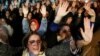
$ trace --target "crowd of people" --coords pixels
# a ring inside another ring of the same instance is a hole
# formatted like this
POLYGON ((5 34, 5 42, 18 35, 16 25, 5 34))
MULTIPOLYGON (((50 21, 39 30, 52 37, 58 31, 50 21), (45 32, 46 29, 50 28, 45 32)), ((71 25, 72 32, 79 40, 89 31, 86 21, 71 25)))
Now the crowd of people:
MULTIPOLYGON (((82 0, 75 0, 71 1, 67 0, 46 0, 34 0, 33 2, 29 0, 8 0, 2 0, 4 1, 0 1, 1 5, 0 3, 0 56, 85 56, 87 55, 83 53, 83 47, 89 45, 91 42, 93 38, 93 34, 99 29, 100 25, 100 5, 100 1, 98 0, 94 2, 90 0, 86 1, 82 0)), ((99 51, 97 51, 95 56, 100 56, 100 49, 99 47, 99 51)))

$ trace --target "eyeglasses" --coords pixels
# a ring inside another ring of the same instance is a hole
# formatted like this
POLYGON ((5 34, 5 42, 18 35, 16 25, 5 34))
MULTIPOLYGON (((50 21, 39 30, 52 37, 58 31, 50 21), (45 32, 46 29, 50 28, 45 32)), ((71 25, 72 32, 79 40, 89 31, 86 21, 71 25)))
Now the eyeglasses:
POLYGON ((34 44, 35 43, 40 44, 41 42, 41 40, 32 40, 27 42, 31 43, 29 44, 34 44))

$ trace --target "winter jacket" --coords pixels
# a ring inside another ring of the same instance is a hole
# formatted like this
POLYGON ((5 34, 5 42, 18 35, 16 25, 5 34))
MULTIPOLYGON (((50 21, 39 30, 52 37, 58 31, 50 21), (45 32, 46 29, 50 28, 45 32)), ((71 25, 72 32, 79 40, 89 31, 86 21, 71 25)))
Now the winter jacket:
POLYGON ((22 52, 23 48, 14 48, 6 44, 4 44, 0 42, 0 56, 20 56, 21 52, 22 52))

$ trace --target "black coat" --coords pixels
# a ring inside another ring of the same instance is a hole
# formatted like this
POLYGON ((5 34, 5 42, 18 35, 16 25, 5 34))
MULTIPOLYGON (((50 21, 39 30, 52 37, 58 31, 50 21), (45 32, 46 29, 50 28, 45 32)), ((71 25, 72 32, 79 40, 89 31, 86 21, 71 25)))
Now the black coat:
POLYGON ((23 48, 14 48, 6 44, 4 44, 0 42, 0 56, 20 56, 22 53, 23 48))
POLYGON ((49 49, 47 49, 45 53, 46 53, 46 56, 72 56, 70 50, 70 45, 69 40, 68 42, 62 43, 60 43, 60 44, 49 49))

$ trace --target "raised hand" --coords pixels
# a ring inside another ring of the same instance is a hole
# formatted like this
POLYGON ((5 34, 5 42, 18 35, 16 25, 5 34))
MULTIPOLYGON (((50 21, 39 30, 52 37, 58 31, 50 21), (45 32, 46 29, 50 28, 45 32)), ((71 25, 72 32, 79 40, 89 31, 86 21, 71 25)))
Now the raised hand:
POLYGON ((47 11, 46 10, 46 6, 44 5, 43 4, 40 10, 41 13, 43 17, 46 17, 47 11))
POLYGON ((66 15, 68 12, 66 11, 69 5, 69 3, 67 1, 62 4, 60 4, 58 9, 57 16, 61 16, 61 17, 66 15))
POLYGON ((25 18, 26 16, 27 18, 28 11, 29 11, 27 6, 26 8, 23 4, 22 10, 25 18))
POLYGON ((81 31, 82 36, 84 40, 84 44, 86 41, 86 44, 88 44, 92 41, 93 35, 93 27, 94 27, 93 23, 91 27, 90 24, 91 26, 90 22, 90 18, 89 20, 86 16, 86 18, 84 18, 84 32, 82 28, 80 29, 81 31))
POLYGON ((85 4, 84 7, 86 10, 90 10, 90 6, 89 2, 85 4))
POLYGON ((71 10, 71 8, 68 9, 69 4, 66 0, 66 2, 63 2, 63 4, 60 4, 58 10, 57 14, 55 18, 54 23, 59 24, 63 16, 64 16, 70 12, 71 10), (65 10, 69 9, 68 10, 68 11, 65 10))
POLYGON ((84 8, 85 8, 87 13, 91 16, 93 16, 89 19, 91 19, 91 22, 95 22, 96 15, 94 10, 90 8, 92 7, 89 6, 91 6, 91 2, 89 2, 85 4, 84 8))

